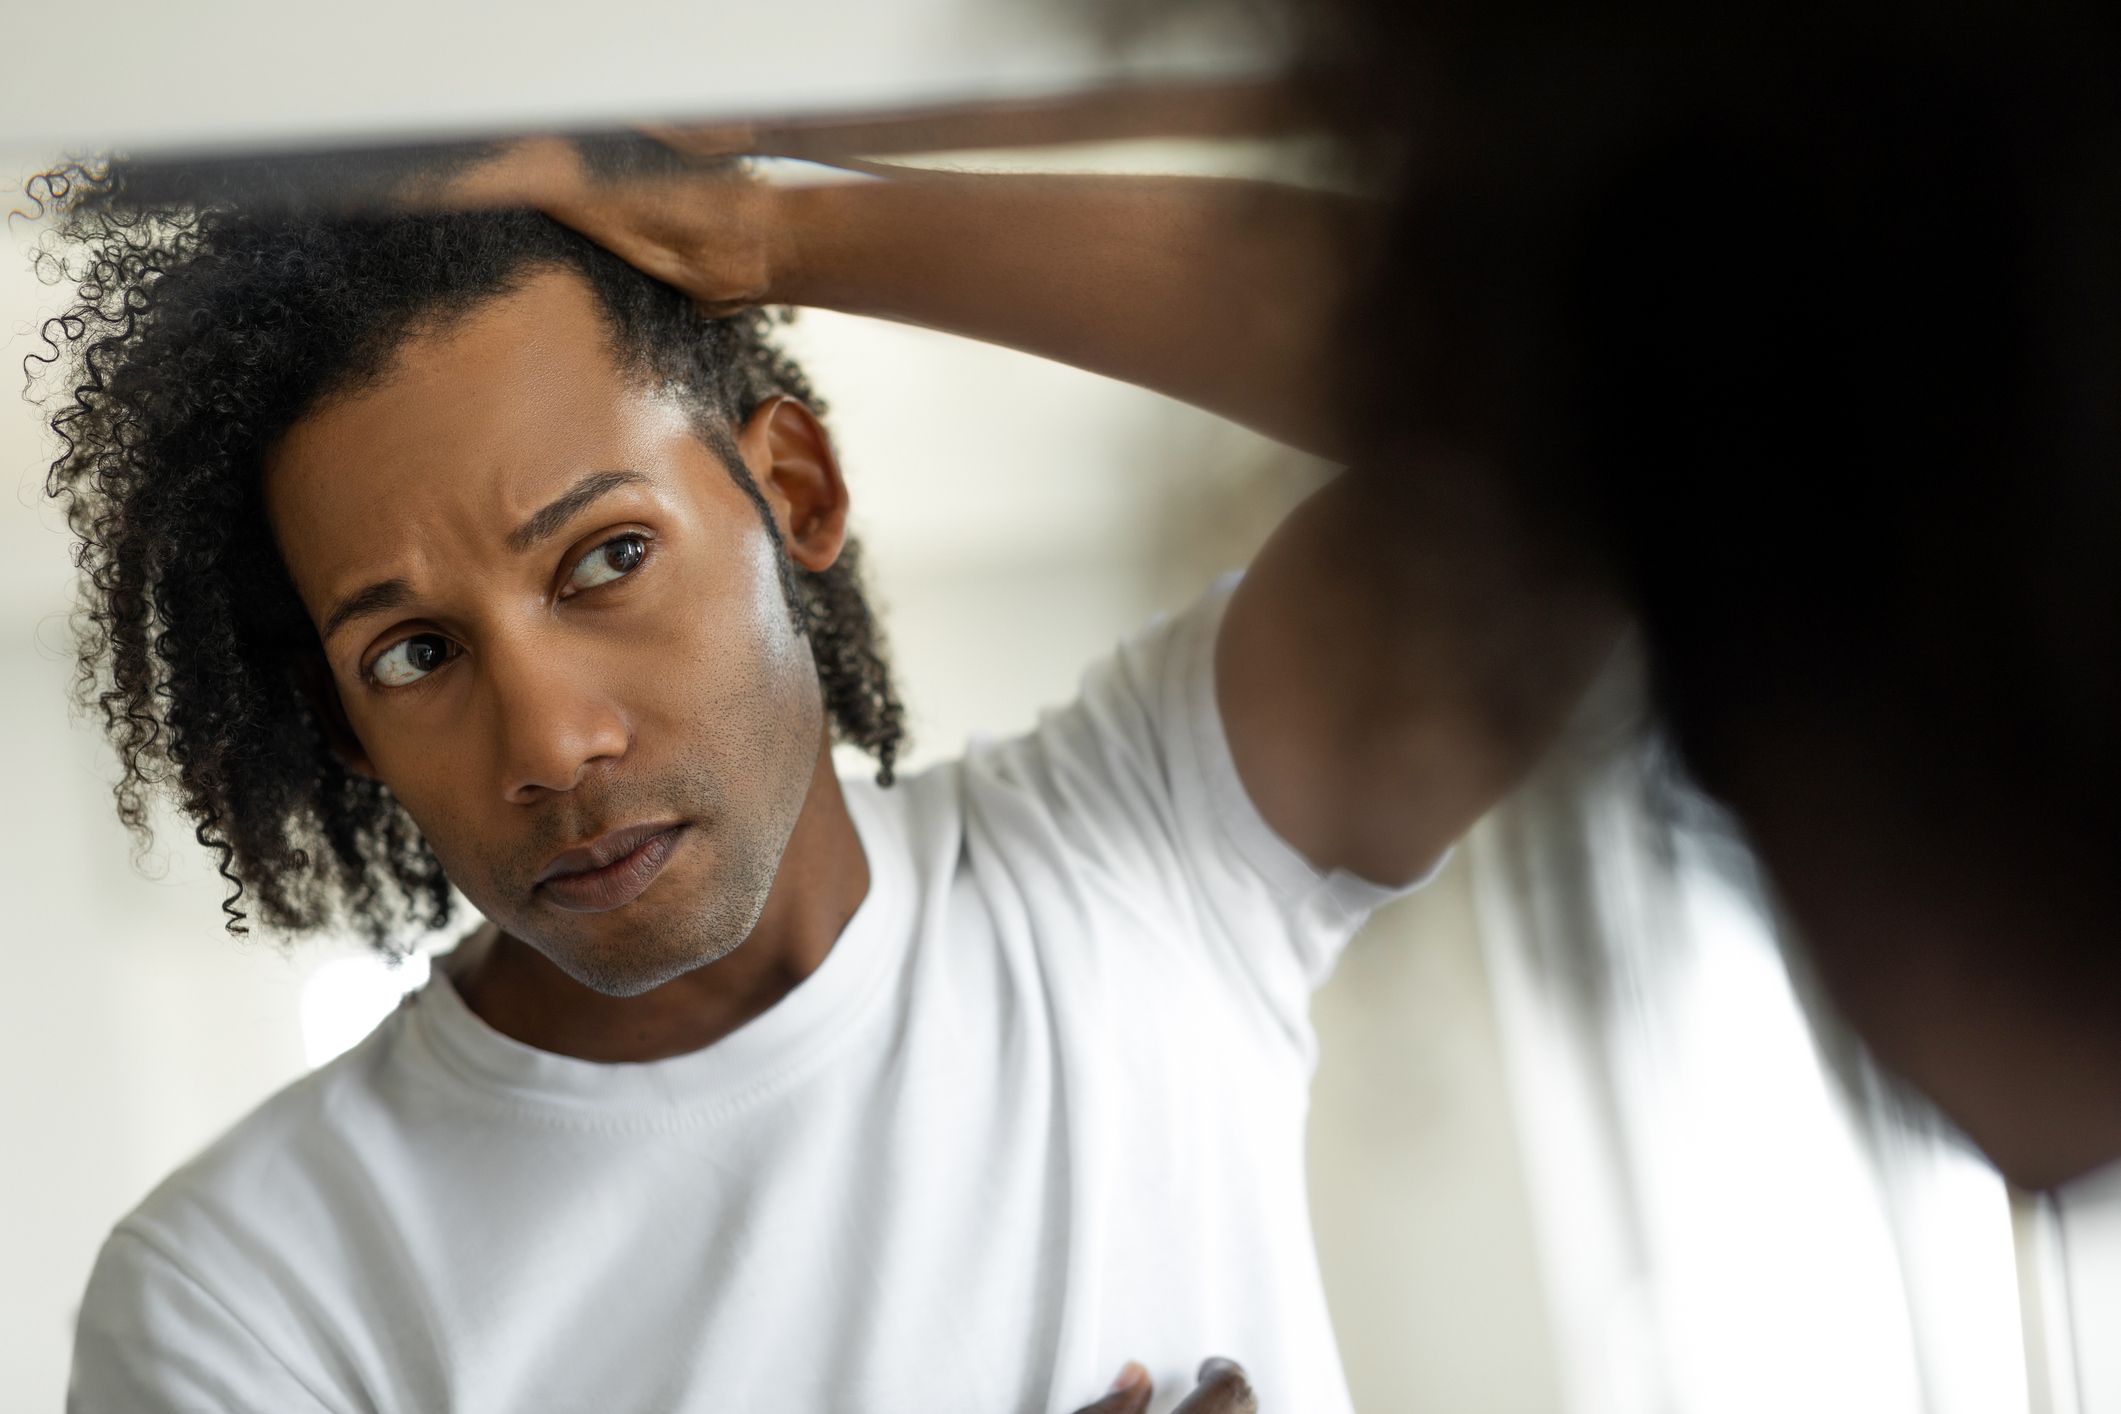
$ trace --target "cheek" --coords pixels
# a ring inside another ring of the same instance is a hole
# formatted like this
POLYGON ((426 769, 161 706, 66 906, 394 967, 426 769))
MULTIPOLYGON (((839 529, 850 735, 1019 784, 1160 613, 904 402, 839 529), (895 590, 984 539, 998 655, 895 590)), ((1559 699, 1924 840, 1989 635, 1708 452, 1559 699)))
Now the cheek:
POLYGON ((704 697, 726 712, 747 703, 751 710, 785 709, 792 684, 801 684, 815 695, 816 679, 810 647, 799 631, 772 547, 761 532, 742 537, 691 576, 658 619, 660 650, 695 670, 687 697, 696 704, 704 697))
POLYGON ((424 759, 395 762, 383 778, 453 879, 463 878, 463 865, 476 856, 478 843, 492 834, 492 824, 469 807, 489 793, 473 775, 467 753, 434 752, 421 754, 424 759), (451 764, 457 765, 457 773, 449 774, 451 764))
POLYGON ((765 795, 780 798, 787 779, 807 777, 823 724, 822 698, 809 642, 799 634, 769 550, 745 567, 713 609, 697 609, 674 616, 684 622, 684 644, 673 644, 672 661, 685 661, 690 671, 669 674, 656 694, 656 718, 642 720, 639 745, 644 755, 684 772, 709 774, 716 782, 715 794, 743 814, 766 806, 765 795))

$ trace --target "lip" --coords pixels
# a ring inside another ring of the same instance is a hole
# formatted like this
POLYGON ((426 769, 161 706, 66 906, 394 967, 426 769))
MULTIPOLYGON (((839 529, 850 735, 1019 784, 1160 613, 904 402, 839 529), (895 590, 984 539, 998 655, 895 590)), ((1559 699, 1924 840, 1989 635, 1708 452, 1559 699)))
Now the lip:
POLYGON ((684 822, 657 822, 610 831, 585 845, 562 852, 551 860, 533 885, 533 891, 568 911, 595 912, 618 908, 638 897, 660 873, 687 827, 684 822))

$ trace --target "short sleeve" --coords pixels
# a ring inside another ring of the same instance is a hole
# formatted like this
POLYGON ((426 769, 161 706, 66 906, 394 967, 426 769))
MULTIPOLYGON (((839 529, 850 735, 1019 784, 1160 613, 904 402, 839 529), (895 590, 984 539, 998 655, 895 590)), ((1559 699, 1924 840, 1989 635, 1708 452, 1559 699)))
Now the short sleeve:
POLYGON ((1376 908, 1417 888, 1436 872, 1400 887, 1383 886, 1346 871, 1319 871, 1266 822, 1240 780, 1216 697, 1214 654, 1222 616, 1241 575, 1225 575, 1184 612, 1158 618, 1085 673, 1077 701, 1045 713, 1029 738, 997 745, 987 765, 1040 795, 1075 862, 1164 907, 1172 926, 1195 932, 1207 958, 1229 981, 1256 994, 1288 1030, 1307 1036, 1310 993, 1329 975, 1346 943, 1376 908))
POLYGON ((67 1408, 70 1414, 250 1414, 303 1414, 329 1407, 305 1387, 214 1294, 143 1236, 121 1226, 105 1243, 88 1283, 77 1328, 67 1408))

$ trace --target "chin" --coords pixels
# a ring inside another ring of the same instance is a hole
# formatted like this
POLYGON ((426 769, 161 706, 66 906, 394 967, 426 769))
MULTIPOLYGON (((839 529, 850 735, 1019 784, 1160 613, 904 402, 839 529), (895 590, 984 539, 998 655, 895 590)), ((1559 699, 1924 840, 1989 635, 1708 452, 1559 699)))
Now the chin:
POLYGON ((615 937, 565 941, 547 952, 552 961, 582 986, 606 996, 624 998, 642 995, 732 954, 747 940, 766 902, 763 892, 755 899, 718 899, 682 920, 662 922, 652 928, 615 930, 615 937))
POLYGON ((597 993, 620 999, 642 995, 722 958, 741 945, 741 938, 724 946, 690 947, 677 950, 644 949, 633 939, 608 949, 572 947, 552 950, 547 956, 576 982, 597 993))
POLYGON ((650 967, 632 959, 618 960, 590 959, 585 963, 571 959, 561 963, 562 968, 579 984, 602 995, 622 999, 640 996, 659 988, 712 959, 690 962, 672 962, 650 967))

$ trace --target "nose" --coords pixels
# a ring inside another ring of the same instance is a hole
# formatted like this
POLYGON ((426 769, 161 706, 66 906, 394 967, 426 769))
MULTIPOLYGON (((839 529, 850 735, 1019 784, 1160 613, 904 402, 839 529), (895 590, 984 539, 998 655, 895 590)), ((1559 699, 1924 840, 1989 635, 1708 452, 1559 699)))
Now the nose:
POLYGON ((488 666, 496 710, 495 733, 503 797, 512 804, 532 804, 548 793, 571 791, 600 764, 621 760, 632 743, 630 718, 610 691, 611 675, 558 644, 527 644, 502 656, 488 655, 488 666))

